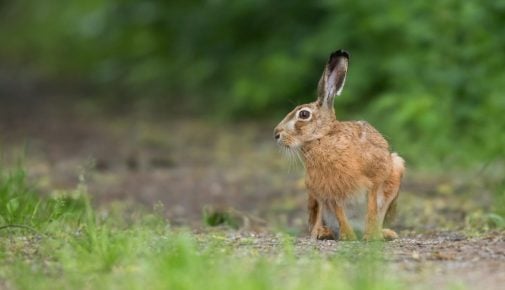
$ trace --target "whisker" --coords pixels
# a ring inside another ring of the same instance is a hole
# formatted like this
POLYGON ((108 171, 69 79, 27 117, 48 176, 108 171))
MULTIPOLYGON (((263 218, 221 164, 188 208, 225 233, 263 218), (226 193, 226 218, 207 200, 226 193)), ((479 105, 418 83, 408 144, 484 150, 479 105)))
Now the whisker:
POLYGON ((289 148, 290 162, 290 168, 292 167, 293 170, 295 170, 298 168, 299 162, 300 161, 303 167, 303 162, 301 162, 301 159, 299 155, 299 150, 296 148, 289 148))
POLYGON ((300 150, 296 150, 296 156, 300 162, 300 163, 303 167, 304 163, 304 162, 300 154, 301 154, 300 150))
POLYGON ((281 154, 287 159, 288 167, 288 172, 290 173, 297 170, 300 163, 301 164, 303 168, 304 165, 304 161, 300 154, 301 154, 301 152, 299 148, 294 148, 287 146, 279 146, 278 149, 281 154))
POLYGON ((291 173, 292 172, 294 168, 293 167, 293 157, 292 153, 291 148, 286 148, 287 150, 289 166, 288 171, 289 172, 291 173))

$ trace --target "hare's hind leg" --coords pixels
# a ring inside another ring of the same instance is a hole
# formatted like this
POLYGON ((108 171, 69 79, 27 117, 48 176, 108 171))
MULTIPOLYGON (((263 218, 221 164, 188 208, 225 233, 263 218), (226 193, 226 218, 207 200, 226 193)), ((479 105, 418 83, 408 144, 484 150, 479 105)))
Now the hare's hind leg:
POLYGON ((382 223, 379 223, 378 201, 378 197, 382 191, 382 185, 375 186, 368 192, 367 201, 367 209, 365 221, 365 233, 363 239, 368 241, 369 240, 374 240, 383 239, 381 231, 382 223))
POLYGON ((396 202, 399 192, 399 187, 393 187, 387 180, 384 185, 384 190, 381 192, 379 192, 378 199, 378 206, 379 210, 378 217, 378 222, 382 229, 382 234, 384 239, 389 240, 393 240, 399 237, 394 230, 383 228, 385 222, 387 223, 391 221, 394 217, 396 209, 396 202))
MULTIPOLYGON (((393 162, 393 170, 390 177, 384 182, 383 187, 383 191, 379 193, 378 197, 379 217, 379 224, 383 226, 391 223, 395 216, 396 212, 396 202, 399 195, 399 191, 402 177, 404 172, 404 160, 395 153, 392 154, 393 162)), ((398 235, 393 230, 389 229, 383 229, 382 231, 383 235, 386 240, 390 240, 398 238, 398 235)))

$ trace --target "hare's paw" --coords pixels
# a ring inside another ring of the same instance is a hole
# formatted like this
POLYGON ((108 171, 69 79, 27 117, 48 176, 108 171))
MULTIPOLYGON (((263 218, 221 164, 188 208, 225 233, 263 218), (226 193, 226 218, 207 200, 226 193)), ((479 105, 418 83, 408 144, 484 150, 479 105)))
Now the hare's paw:
POLYGON ((332 231, 327 227, 322 226, 320 227, 315 227, 312 229, 311 236, 313 239, 322 240, 332 240, 334 239, 332 231))
POLYGON ((369 232, 364 234, 363 239, 365 241, 380 241, 384 240, 384 236, 383 233, 378 231, 373 231, 375 232, 369 232))
POLYGON ((357 238, 355 234, 352 230, 346 231, 345 231, 341 229, 339 233, 339 240, 344 241, 352 241, 357 240, 357 238))
POLYGON ((398 239, 398 234, 394 231, 390 229, 385 229, 387 228, 383 229, 382 230, 382 234, 384 239, 388 241, 392 241, 393 240, 398 239))
POLYGON ((394 231, 390 229, 383 229, 380 231, 378 231, 370 233, 366 233, 363 238, 363 240, 368 241, 384 241, 382 240, 390 241, 394 240, 398 238, 398 234, 394 231))

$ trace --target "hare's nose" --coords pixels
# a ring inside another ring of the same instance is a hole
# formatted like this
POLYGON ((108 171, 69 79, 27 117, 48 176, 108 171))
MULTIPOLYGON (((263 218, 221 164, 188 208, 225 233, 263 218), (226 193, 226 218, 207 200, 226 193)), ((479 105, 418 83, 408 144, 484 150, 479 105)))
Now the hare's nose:
POLYGON ((280 131, 277 127, 274 131, 274 136, 275 140, 279 140, 280 136, 280 131))

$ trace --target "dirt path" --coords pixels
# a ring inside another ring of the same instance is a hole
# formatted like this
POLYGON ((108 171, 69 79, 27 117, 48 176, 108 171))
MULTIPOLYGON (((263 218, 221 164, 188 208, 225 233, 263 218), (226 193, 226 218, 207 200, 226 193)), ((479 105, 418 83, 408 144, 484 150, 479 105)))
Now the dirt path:
MULTIPOLYGON (((403 237, 397 240, 385 243, 382 251, 387 267, 381 266, 384 276, 394 277, 408 284, 408 289, 451 289, 462 285, 466 289, 502 289, 505 284, 505 232, 491 232, 480 237, 470 238, 459 232, 433 232, 435 233, 403 237)), ((354 256, 363 255, 366 244, 359 242, 316 241, 309 238, 297 238, 294 242, 294 249, 297 257, 308 256, 315 252, 329 258, 337 257, 342 254, 348 258, 344 261, 352 261, 354 256)), ((232 245, 243 255, 273 255, 284 246, 282 236, 271 234, 263 234, 243 232, 229 232, 226 236, 225 242, 232 245)), ((209 233, 201 234, 201 239, 206 240, 209 233)))

